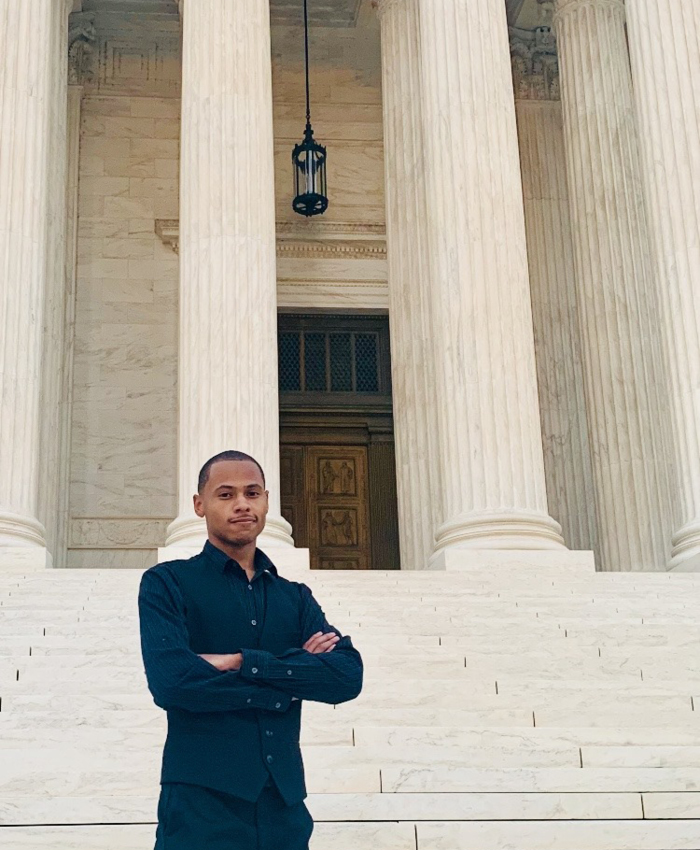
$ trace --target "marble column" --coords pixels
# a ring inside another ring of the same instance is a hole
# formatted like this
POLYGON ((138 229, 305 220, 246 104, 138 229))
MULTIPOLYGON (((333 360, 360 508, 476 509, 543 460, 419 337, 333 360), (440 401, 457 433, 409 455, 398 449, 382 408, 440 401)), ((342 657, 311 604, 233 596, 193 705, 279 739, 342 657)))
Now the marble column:
POLYGON ((628 57, 625 40, 623 0, 556 0, 555 23, 559 52, 564 122, 587 409, 592 458, 601 567, 606 570, 665 570, 669 552, 670 492, 666 429, 662 419, 666 408, 655 284, 651 271, 641 185, 638 146, 628 57))
POLYGON ((248 452, 264 466, 270 496, 270 510, 261 546, 292 546, 291 529, 280 513, 277 341, 276 261, 269 0, 189 0, 181 5, 183 17, 183 51, 180 222, 179 455, 179 515, 169 527, 165 549, 160 550, 159 559, 171 557, 173 547, 199 548, 206 538, 204 522, 195 516, 192 504, 199 468, 209 457, 229 448, 248 452))
POLYGON ((560 526, 548 515, 541 436, 517 134, 505 6, 502 0, 419 0, 420 45, 426 152, 427 217, 430 252, 430 274, 427 284, 432 300, 432 328, 438 434, 437 479, 442 498, 442 522, 437 531, 435 564, 451 549, 564 549, 560 526))
POLYGON ((68 13, 72 3, 62 0, 34 0, 30 3, 0 0, 0 281, 0 471, 0 566, 44 567, 52 565, 44 526, 39 518, 46 516, 50 507, 41 494, 55 479, 56 456, 45 437, 44 420, 56 421, 55 410, 45 408, 57 400, 45 380, 52 377, 51 362, 55 365, 56 287, 62 274, 61 235, 65 205, 65 129, 67 70, 66 54, 68 13), (42 457, 42 449, 51 453, 42 457))
POLYGON ((671 412, 678 496, 678 514, 672 539, 672 568, 700 570, 700 5, 686 0, 627 0, 628 31, 642 153, 643 177, 656 272, 658 276, 663 321, 670 363, 671 412))
POLYGON ((384 125, 385 179, 394 426, 401 563, 402 569, 424 569, 433 552, 435 531, 439 515, 440 490, 435 479, 436 412, 430 329, 431 304, 426 223, 425 171, 422 103, 416 92, 420 91, 420 67, 418 13, 418 0, 378 0, 375 4, 381 20, 382 86, 384 125))
POLYGON ((520 147, 538 382, 548 500, 551 513, 562 526, 564 540, 571 549, 597 550, 593 479, 587 429, 572 240, 561 108, 559 100, 528 99, 516 102, 520 147))
POLYGON ((57 435, 59 441, 58 456, 55 545, 53 549, 55 566, 65 566, 70 535, 70 465, 72 422, 75 333, 75 315, 77 283, 78 211, 79 168, 80 154, 80 128, 82 105, 83 85, 68 84, 67 134, 66 226, 65 231, 64 277, 65 293, 63 308, 62 372, 60 379, 59 425, 57 435))

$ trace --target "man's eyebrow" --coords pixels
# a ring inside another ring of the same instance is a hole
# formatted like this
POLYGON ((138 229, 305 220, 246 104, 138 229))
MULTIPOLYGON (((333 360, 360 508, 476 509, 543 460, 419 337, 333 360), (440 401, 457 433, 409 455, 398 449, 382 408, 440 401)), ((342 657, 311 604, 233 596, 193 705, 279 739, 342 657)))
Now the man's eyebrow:
MULTIPOLYGON (((262 485, 257 482, 252 482, 244 485, 244 489, 257 488, 262 489, 262 485)), ((228 489, 230 490, 235 489, 235 485, 229 484, 224 484, 217 487, 214 492, 218 492, 219 490, 228 489)))

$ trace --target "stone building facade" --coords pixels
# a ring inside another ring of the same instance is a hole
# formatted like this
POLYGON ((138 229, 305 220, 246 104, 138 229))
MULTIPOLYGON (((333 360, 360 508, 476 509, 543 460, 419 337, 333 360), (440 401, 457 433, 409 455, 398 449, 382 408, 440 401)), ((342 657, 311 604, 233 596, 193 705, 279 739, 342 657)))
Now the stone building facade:
POLYGON ((292 211, 292 149, 304 130, 302 3, 293 0, 0 0, 0 562, 40 567, 142 567, 200 546, 204 529, 191 510, 191 496, 202 461, 232 446, 258 456, 266 470, 272 503, 264 542, 281 562, 335 568, 441 568, 453 549, 466 549, 485 563, 535 552, 563 563, 592 551, 603 571, 700 568, 700 6, 680 0, 331 0, 311 2, 311 87, 314 130, 329 151, 329 211, 304 220, 292 211), (326 375, 311 392, 314 350, 326 375))

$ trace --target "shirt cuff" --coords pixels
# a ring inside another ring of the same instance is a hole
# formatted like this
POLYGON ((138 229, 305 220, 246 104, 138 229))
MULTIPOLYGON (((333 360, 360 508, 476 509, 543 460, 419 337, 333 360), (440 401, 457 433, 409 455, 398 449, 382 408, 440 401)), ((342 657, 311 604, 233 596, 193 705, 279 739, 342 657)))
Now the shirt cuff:
POLYGON ((241 650, 242 657, 242 661, 240 669, 240 675, 244 678, 253 681, 263 682, 267 673, 266 664, 266 653, 262 651, 249 649, 241 650))

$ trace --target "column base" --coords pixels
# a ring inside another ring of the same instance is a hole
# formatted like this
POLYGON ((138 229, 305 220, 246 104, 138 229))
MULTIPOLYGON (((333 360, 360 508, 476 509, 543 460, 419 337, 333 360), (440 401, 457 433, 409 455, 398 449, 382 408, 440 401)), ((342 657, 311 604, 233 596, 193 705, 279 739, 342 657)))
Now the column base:
POLYGON ((8 512, 0 512, 0 570, 11 569, 34 570, 50 568, 53 566, 52 556, 46 547, 45 532, 44 526, 34 518, 8 512))
POLYGON ((53 568, 53 563, 52 555, 46 547, 11 546, 0 543, 0 574, 9 571, 36 571, 53 568))
POLYGON ((567 551, 561 533, 561 527, 555 520, 543 513, 520 511, 491 511, 458 516, 439 527, 436 536, 436 548, 431 560, 443 550, 451 549, 506 550, 550 550, 567 551))
POLYGON ((669 565, 669 570, 680 572, 700 572, 700 522, 693 522, 685 525, 672 536, 672 555, 669 565))
POLYGON ((515 572, 519 575, 538 574, 545 572, 556 574, 564 573, 589 574, 595 572, 594 552, 588 550, 574 551, 564 549, 554 550, 448 549, 437 553, 430 559, 427 569, 433 571, 459 572, 464 571, 496 571, 501 569, 515 572))

